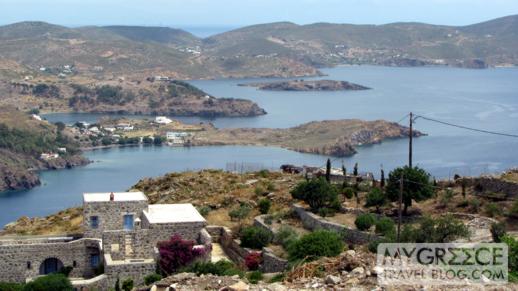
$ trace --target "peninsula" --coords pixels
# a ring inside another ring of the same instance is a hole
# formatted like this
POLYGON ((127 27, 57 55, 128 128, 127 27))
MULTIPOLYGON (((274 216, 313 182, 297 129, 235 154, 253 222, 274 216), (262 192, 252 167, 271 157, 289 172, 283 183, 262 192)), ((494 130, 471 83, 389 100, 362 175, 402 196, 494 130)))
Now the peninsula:
POLYGON ((246 86, 255 87, 260 90, 277 91, 346 91, 367 90, 371 88, 360 85, 352 83, 346 81, 326 80, 310 80, 308 81, 300 79, 301 80, 296 80, 275 82, 253 83, 249 83, 239 84, 239 86, 246 86))

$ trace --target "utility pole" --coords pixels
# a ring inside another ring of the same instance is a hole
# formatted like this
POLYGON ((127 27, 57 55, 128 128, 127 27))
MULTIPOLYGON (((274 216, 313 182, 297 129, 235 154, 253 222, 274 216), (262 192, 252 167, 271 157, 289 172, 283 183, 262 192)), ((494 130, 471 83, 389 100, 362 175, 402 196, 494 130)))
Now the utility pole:
POLYGON ((400 240, 401 227, 402 217, 402 211, 403 193, 403 185, 404 179, 404 175, 402 172, 400 179, 400 190, 399 194, 398 213, 398 220, 397 237, 397 241, 399 244, 400 240))
POLYGON ((410 112, 409 117, 409 168, 412 168, 412 164, 413 146, 413 114, 414 113, 410 112))

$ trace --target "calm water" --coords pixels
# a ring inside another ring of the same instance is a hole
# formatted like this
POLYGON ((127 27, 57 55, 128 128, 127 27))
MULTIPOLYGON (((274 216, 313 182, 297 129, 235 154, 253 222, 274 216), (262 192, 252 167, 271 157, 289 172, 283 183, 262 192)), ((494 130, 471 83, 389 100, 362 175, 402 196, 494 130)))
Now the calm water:
MULTIPOLYGON (((237 87, 238 83, 259 81, 254 79, 242 80, 219 80, 190 82, 215 96, 247 98, 253 100, 268 111, 268 115, 252 118, 222 118, 211 120, 196 118, 178 118, 183 121, 192 123, 209 121, 220 127, 289 127, 313 120, 355 118, 370 120, 381 119, 397 121, 410 112, 454 123, 501 132, 518 134, 518 69, 469 70, 446 68, 392 68, 363 66, 359 67, 342 67, 324 70, 330 79, 345 80, 372 87, 374 90, 351 92, 276 92, 260 91, 250 87, 237 87)), ((0 225, 11 221, 22 215, 32 216, 49 214, 61 209, 81 203, 81 193, 93 191, 119 191, 127 189, 141 178, 160 175, 167 172, 206 168, 225 168, 227 162, 239 162, 261 163, 266 167, 276 168, 283 163, 322 165, 328 157, 303 154, 275 148, 253 147, 203 147, 190 149, 159 147, 155 148, 127 148, 88 152, 87 156, 96 162, 86 167, 69 170, 43 172, 41 176, 44 185, 28 191, 0 195, 0 225)), ((518 165, 518 139, 485 135, 436 124, 420 119, 416 125, 417 129, 430 134, 415 141, 414 162, 438 177, 448 177, 456 173, 467 175, 501 171, 518 165)), ((361 148, 358 154, 343 161, 350 167, 355 162, 359 162, 361 170, 378 172, 381 163, 388 170, 407 161, 407 140, 393 140, 382 144, 361 148)), ((54 114, 46 117, 52 121, 63 121, 69 123, 77 121, 96 121, 101 115, 89 114, 54 114)), ((340 160, 334 163, 338 166, 342 164, 340 160)))

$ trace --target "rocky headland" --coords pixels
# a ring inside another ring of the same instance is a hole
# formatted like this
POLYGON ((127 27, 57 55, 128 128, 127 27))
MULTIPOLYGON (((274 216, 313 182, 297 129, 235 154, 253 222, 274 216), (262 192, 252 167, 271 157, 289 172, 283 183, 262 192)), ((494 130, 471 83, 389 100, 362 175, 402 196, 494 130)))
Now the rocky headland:
POLYGON ((239 84, 239 86, 246 86, 255 87, 260 90, 277 91, 337 91, 360 90, 367 90, 371 88, 360 85, 352 83, 346 81, 326 80, 292 80, 290 81, 271 82, 259 83, 251 83, 239 84))

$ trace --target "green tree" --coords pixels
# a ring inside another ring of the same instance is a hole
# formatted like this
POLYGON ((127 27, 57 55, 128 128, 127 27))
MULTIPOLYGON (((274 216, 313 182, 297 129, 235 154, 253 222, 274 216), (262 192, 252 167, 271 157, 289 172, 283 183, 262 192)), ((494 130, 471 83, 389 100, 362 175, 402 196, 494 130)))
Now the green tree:
POLYGON ((431 198, 434 193, 433 188, 430 182, 430 175, 424 170, 418 167, 411 168, 407 166, 394 169, 390 174, 389 172, 389 177, 386 192, 388 198, 393 201, 398 201, 400 193, 400 180, 403 174, 404 179, 403 182, 403 200, 404 208, 403 212, 406 216, 408 207, 412 206, 412 200, 419 202, 431 198))
POLYGON ((380 187, 383 189, 385 186, 385 173, 382 167, 380 177, 380 187))
POLYGON ((331 161, 328 157, 326 165, 326 169, 325 178, 328 183, 329 183, 331 178, 330 179, 331 175, 331 161))
POLYGON ((66 125, 62 122, 59 121, 55 123, 55 125, 57 128, 58 132, 59 132, 63 131, 66 127, 66 125))
POLYGON ((377 188, 374 188, 367 194, 365 207, 376 207, 376 210, 379 214, 380 210, 380 207, 384 205, 386 201, 386 199, 385 195, 381 189, 377 188))
POLYGON ((358 163, 355 163, 353 171, 353 175, 356 177, 357 177, 359 173, 358 172, 358 163))
POLYGON ((335 209, 339 208, 338 193, 337 189, 332 185, 322 178, 317 178, 308 181, 304 181, 298 184, 291 192, 293 198, 296 199, 302 200, 309 204, 309 205, 313 211, 318 211, 318 209, 325 207, 335 209))

